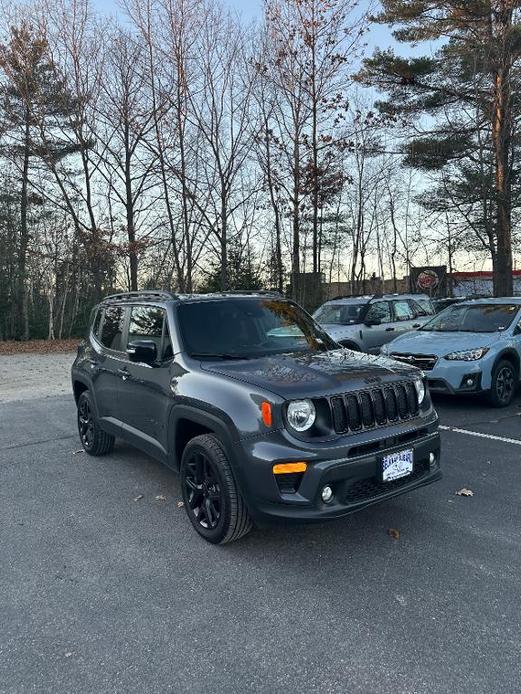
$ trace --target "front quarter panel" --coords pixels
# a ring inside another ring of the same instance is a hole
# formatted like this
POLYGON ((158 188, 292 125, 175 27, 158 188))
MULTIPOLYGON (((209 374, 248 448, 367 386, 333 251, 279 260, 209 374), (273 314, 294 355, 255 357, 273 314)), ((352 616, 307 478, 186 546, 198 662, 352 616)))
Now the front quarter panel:
POLYGON ((234 379, 210 372, 191 368, 181 377, 174 379, 171 387, 174 398, 174 408, 181 405, 193 407, 207 412, 211 415, 219 417, 229 423, 233 440, 260 435, 283 425, 279 413, 283 398, 253 385, 243 383, 234 379), (273 406, 274 420, 270 430, 262 421, 261 406, 263 401, 269 401, 273 406))

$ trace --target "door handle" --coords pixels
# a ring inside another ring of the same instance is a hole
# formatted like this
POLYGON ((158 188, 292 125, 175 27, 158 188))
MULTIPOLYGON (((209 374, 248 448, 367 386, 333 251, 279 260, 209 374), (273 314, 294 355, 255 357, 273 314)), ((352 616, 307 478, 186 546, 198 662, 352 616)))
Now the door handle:
POLYGON ((127 369, 125 368, 121 368, 117 370, 118 375, 124 380, 124 381, 128 379, 130 375, 127 369))
POLYGON ((421 324, 420 323, 416 323, 415 325, 414 323, 412 327, 416 329, 417 328, 421 327, 421 324))
POLYGON ((395 328, 391 327, 387 327, 389 328, 386 328, 386 332, 390 332, 395 331, 395 328))

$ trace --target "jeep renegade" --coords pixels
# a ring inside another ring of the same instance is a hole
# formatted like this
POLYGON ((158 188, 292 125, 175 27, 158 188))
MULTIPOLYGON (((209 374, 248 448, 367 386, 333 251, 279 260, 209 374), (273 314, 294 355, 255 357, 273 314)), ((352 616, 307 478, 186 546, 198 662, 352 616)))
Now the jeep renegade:
POLYGON ((162 291, 146 291, 109 296, 93 310, 87 337, 81 343, 71 372, 81 444, 89 455, 109 454, 118 436, 179 472, 185 511, 198 534, 212 543, 228 543, 245 535, 253 525, 273 521, 317 521, 336 518, 440 479, 438 421, 421 370, 383 357, 358 354, 335 343, 306 312, 295 303, 271 292, 177 295, 162 291))

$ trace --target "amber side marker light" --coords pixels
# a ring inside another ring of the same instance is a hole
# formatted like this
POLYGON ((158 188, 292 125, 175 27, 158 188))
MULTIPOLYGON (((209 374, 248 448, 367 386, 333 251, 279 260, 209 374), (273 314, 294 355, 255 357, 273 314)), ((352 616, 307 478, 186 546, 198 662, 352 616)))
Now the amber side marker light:
POLYGON ((268 427, 272 427, 272 408, 270 402, 264 401, 261 405, 261 411, 263 423, 268 427))
POLYGON ((307 467, 307 463, 303 462, 294 462, 292 463, 285 463, 275 464, 273 467, 273 473, 276 475, 283 474, 298 473, 302 473, 306 471, 307 467))

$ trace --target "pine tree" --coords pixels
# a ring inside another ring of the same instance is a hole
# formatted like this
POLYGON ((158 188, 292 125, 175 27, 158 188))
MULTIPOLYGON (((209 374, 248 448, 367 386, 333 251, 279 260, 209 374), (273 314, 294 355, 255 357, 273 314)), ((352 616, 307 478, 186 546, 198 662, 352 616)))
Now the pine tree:
POLYGON ((68 141, 57 139, 53 133, 59 130, 65 115, 71 109, 71 101, 64 84, 59 78, 51 58, 47 39, 43 33, 26 22, 22 22, 20 26, 11 28, 8 41, 0 46, 0 131, 2 135, 0 153, 14 164, 20 175, 19 208, 19 231, 17 261, 16 300, 16 337, 28 340, 29 331, 28 300, 26 282, 27 252, 30 240, 29 221, 28 217, 31 198, 30 183, 31 166, 34 159, 55 161, 73 152, 74 148, 68 141))
POLYGON ((436 123, 426 133, 410 142, 406 162, 415 167, 443 170, 465 159, 470 182, 478 177, 484 186, 483 195, 491 199, 493 225, 484 217, 481 226, 488 226, 491 235, 489 244, 494 272, 494 291, 496 295, 512 295, 512 190, 516 120, 519 104, 519 62, 521 55, 521 36, 519 2, 513 0, 382 0, 383 10, 376 21, 393 25, 396 41, 416 44, 426 40, 439 46, 432 56, 401 58, 391 50, 377 51, 365 63, 358 79, 387 93, 387 100, 379 103, 379 109, 392 118, 418 124, 420 116, 428 115, 436 123), (490 174, 479 167, 489 162, 490 174))

